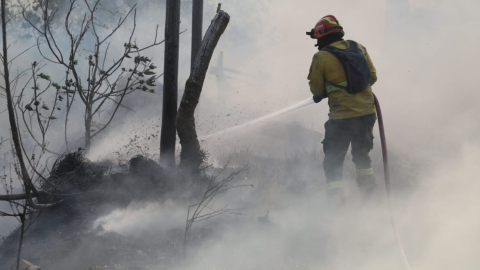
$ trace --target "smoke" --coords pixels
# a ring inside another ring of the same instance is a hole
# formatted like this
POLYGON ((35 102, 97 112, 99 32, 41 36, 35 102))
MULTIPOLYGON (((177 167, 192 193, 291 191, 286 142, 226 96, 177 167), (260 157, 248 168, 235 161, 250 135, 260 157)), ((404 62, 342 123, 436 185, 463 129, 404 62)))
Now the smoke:
POLYGON ((125 209, 121 209, 115 210, 108 215, 98 219, 93 223, 93 228, 96 228, 101 225, 105 230, 109 230, 128 235, 137 236, 147 232, 154 234, 163 234, 173 229, 183 227, 186 214, 182 213, 186 210, 169 199, 167 202, 160 203, 131 204, 125 209))
MULTIPOLYGON (((311 96, 306 79, 316 43, 304 34, 324 15, 335 14, 345 28, 346 38, 356 40, 367 48, 377 69, 379 81, 372 87, 382 106, 392 163, 394 193, 393 210, 407 255, 414 269, 478 269, 479 236, 478 162, 480 158, 480 125, 477 119, 479 94, 478 44, 480 40, 478 11, 479 5, 476 1, 409 1, 405 0, 333 1, 286 1, 224 0, 221 6, 232 18, 212 60, 212 67, 216 67, 223 51, 223 66, 238 71, 219 75, 213 68, 208 73, 196 117, 199 134, 211 134, 275 112, 311 96)), ((253 170, 246 183, 255 185, 253 189, 239 191, 234 189, 215 203, 219 208, 228 203, 244 208, 242 216, 224 216, 195 226, 213 230, 206 239, 192 246, 185 269, 404 269, 390 223, 383 189, 378 139, 373 154, 379 186, 376 199, 367 206, 361 206, 354 185, 349 192, 351 200, 345 210, 339 212, 326 203, 323 189, 324 179, 321 168, 321 136, 328 112, 326 101, 277 117, 271 127, 265 124, 201 143, 218 165, 224 165, 224 157, 248 148, 238 163, 248 162, 253 170), (285 161, 295 155, 301 166, 285 161), (262 221, 269 210, 267 225, 262 221), (305 129, 313 132, 304 137, 305 129)), ((125 101, 136 113, 121 111, 122 117, 114 122, 115 132, 96 141, 91 157, 103 156, 118 151, 117 145, 127 145, 136 134, 143 137, 142 149, 153 156, 158 150, 158 137, 162 96, 146 96, 132 95, 125 101)), ((187 205, 171 200, 166 202, 132 205, 100 218, 93 226, 101 224, 108 230, 141 238, 151 237, 184 227, 187 205)), ((189 73, 189 31, 181 35, 180 90, 189 73)), ((144 16, 163 25, 163 3, 138 3, 144 16)), ((216 2, 206 0, 204 22, 205 30, 214 16, 216 2)), ((159 67, 162 62, 163 46, 151 53, 159 67)), ((188 10, 183 10, 181 29, 190 29, 188 10)), ((351 161, 347 158, 345 178, 351 183, 351 161)), ((151 23, 146 23, 141 31, 150 33, 151 23)), ((2 126, 6 119, 2 113, 2 126)))
MULTIPOLYGON (((290 186, 305 184, 298 173, 296 180, 283 175, 284 171, 278 169, 271 175, 262 175, 257 172, 245 182, 256 186, 254 190, 240 191, 234 190, 225 196, 217 198, 213 209, 224 204, 243 205, 242 216, 223 216, 208 222, 194 225, 200 235, 206 229, 208 237, 192 244, 186 264, 180 269, 250 269, 254 268, 285 269, 405 269, 398 248, 390 222, 388 210, 382 188, 369 204, 365 204, 353 193, 345 208, 336 208, 326 202, 322 187, 315 181, 299 191, 288 190, 290 186), (272 180, 276 178, 276 186, 272 180)), ((477 254, 479 250, 477 231, 480 224, 478 201, 477 162, 480 157, 479 144, 462 146, 459 156, 442 161, 435 170, 424 174, 415 189, 396 191, 393 202, 393 211, 406 253, 414 269, 476 269, 479 264, 477 254)), ((187 206, 168 200, 165 204, 148 204, 141 207, 133 205, 124 210, 114 212, 98 221, 107 229, 127 235, 133 235, 150 241, 184 225, 187 206)), ((290 165, 286 170, 294 169, 290 165)))

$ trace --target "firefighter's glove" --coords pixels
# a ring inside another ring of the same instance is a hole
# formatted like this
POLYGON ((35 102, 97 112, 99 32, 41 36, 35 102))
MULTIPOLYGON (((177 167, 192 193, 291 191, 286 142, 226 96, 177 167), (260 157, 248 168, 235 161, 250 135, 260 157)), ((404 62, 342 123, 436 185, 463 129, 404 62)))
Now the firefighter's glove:
POLYGON ((325 97, 321 96, 313 96, 313 99, 315 103, 318 103, 325 97))

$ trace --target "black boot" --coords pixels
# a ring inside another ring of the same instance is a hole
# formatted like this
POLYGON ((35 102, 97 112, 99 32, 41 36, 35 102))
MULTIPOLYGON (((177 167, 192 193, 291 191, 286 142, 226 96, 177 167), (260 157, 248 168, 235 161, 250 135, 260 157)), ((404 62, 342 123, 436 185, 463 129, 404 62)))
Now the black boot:
POLYGON ((375 176, 372 174, 370 175, 358 176, 356 180, 357 183, 362 197, 365 199, 369 199, 373 197, 374 192, 376 184, 375 176))

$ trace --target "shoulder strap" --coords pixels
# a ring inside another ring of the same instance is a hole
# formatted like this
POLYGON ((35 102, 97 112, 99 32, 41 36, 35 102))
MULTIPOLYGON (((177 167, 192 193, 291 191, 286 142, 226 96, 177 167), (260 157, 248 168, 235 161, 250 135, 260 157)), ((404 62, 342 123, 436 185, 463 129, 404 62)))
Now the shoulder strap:
POLYGON ((323 51, 325 51, 333 53, 337 48, 334 47, 330 45, 328 45, 324 47, 320 50, 323 51))
MULTIPOLYGON (((336 56, 335 52, 342 51, 344 50, 342 50, 330 45, 327 45, 321 49, 321 51, 325 51, 331 53, 335 56, 337 57, 337 54, 336 56)), ((347 86, 343 86, 332 82, 328 80, 326 80, 326 82, 333 86, 334 86, 341 89, 347 89, 347 86)), ((327 96, 328 95, 326 91, 325 92, 325 96, 327 96)))
POLYGON ((340 49, 330 45, 328 45, 322 48, 320 51, 325 51, 333 53, 339 51, 347 51, 358 48, 358 46, 356 42, 351 40, 346 40, 342 40, 343 45, 344 45, 349 48, 344 49, 340 49), (346 44, 347 41, 351 44, 346 44), (348 46, 349 45, 351 46, 348 46))
POLYGON ((357 42, 352 40, 348 40, 348 41, 351 45, 351 47, 354 46, 354 47, 358 47, 358 43, 357 42))
POLYGON ((351 51, 355 51, 359 50, 359 48, 358 43, 352 40, 348 40, 348 41, 350 44, 349 48, 346 50, 351 51))

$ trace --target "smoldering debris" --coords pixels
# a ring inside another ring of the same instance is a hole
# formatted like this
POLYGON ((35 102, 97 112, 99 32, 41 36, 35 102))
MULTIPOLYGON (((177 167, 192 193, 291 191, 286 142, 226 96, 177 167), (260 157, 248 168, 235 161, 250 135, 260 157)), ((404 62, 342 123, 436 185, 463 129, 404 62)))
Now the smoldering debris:
MULTIPOLYGON (((77 153, 63 156, 56 163, 54 174, 62 174, 69 183, 61 184, 62 176, 55 179, 62 188, 50 190, 67 193, 62 204, 42 212, 25 237, 26 241, 22 257, 46 269, 103 269, 165 269, 202 269, 225 268, 230 260, 236 262, 234 269, 262 267, 280 269, 309 269, 318 262, 313 254, 323 252, 324 265, 333 265, 342 261, 333 253, 339 248, 346 248, 347 243, 335 243, 341 232, 351 234, 354 239, 363 226, 354 231, 340 224, 354 222, 361 222, 370 215, 356 215, 342 220, 334 217, 326 205, 321 177, 323 172, 317 163, 321 153, 315 152, 284 159, 258 156, 252 152, 244 151, 225 156, 219 161, 229 165, 210 169, 210 175, 228 174, 246 166, 247 170, 239 177, 243 185, 254 186, 253 189, 235 189, 219 195, 213 204, 208 206, 212 211, 227 206, 238 211, 239 215, 223 215, 194 225, 191 231, 187 251, 183 243, 188 206, 198 201, 204 190, 197 186, 208 181, 192 182, 177 172, 173 175, 164 170, 154 161, 141 156, 130 159, 128 172, 120 173, 109 173, 108 166, 86 160, 77 153), (77 172, 79 178, 88 180, 81 180, 78 186, 75 179, 77 172), (314 238, 313 242, 307 239, 307 234, 314 238), (263 251, 265 256, 258 257, 263 251)), ((15 254, 15 248, 18 235, 14 232, 2 245, 0 259, 11 261, 15 254)), ((354 248, 359 247, 361 241, 366 241, 380 227, 386 232, 385 220, 377 217, 369 235, 365 235, 354 248)), ((385 254, 394 258, 394 244, 385 254)), ((386 244, 393 244, 393 238, 386 238, 386 244)))
MULTIPOLYGON (((259 156, 252 152, 242 151, 218 161, 231 160, 231 164, 215 170, 231 170, 249 164, 248 170, 241 177, 244 184, 254 185, 254 189, 236 189, 218 197, 211 209, 219 209, 227 204, 233 208, 240 208, 241 215, 226 215, 194 225, 186 254, 183 245, 187 206, 198 200, 198 196, 176 184, 171 192, 161 193, 152 185, 148 173, 146 180, 139 180, 133 176, 135 168, 128 172, 104 175, 91 189, 104 193, 87 193, 70 198, 56 208, 45 210, 27 233, 23 258, 45 269, 160 269, 327 269, 404 269, 397 249, 381 185, 377 191, 375 201, 367 205, 360 204, 353 195, 349 206, 341 211, 330 206, 325 199, 321 167, 318 163, 321 153, 308 153, 285 159, 259 156), (142 190, 132 191, 135 182, 146 181, 142 190)), ((452 162, 431 176, 421 172, 405 175, 403 170, 393 171, 395 194, 393 209, 398 221, 399 230, 405 242, 405 248, 414 269, 427 269, 436 254, 444 254, 446 266, 453 256, 438 249, 443 245, 436 238, 456 244, 446 248, 462 258, 465 265, 476 265, 472 253, 475 249, 475 243, 468 244, 472 251, 462 255, 451 250, 469 234, 461 232, 459 240, 450 238, 455 227, 467 228, 466 232, 474 232, 474 226, 467 223, 478 224, 478 220, 469 216, 475 205, 474 191, 478 185, 467 184, 467 179, 456 182, 462 190, 451 189, 452 175, 461 168, 467 169, 466 174, 471 172, 478 153, 466 147, 466 158, 452 162), (453 199, 468 202, 462 210, 448 205, 453 199), (421 177, 426 185, 436 182, 436 189, 418 185, 421 177), (473 188, 468 197, 462 197, 463 186, 473 188), (443 214, 434 216, 435 202, 443 209, 443 214), (459 220, 454 222, 448 219, 456 213, 459 220), (438 198, 443 197, 446 201, 438 203, 438 198)), ((14 232, 1 246, 0 260, 12 261, 18 236, 14 232)), ((394 155, 393 163, 415 171, 416 163, 401 155, 394 155)), ((149 163, 154 165, 152 171, 162 171, 153 161, 140 157, 135 157, 145 171, 149 163)), ((374 163, 374 171, 380 176, 381 164, 374 163)), ((347 181, 355 182, 350 175, 346 174, 347 181)), ((168 187, 171 180, 164 180, 168 187)), ((378 157, 374 151, 373 160, 378 157)), ((346 171, 353 169, 347 166, 346 171)))
MULTIPOLYGON (((205 168, 210 171, 192 178, 178 170, 165 170, 157 162, 142 156, 134 156, 128 163, 128 171, 112 173, 111 165, 106 162, 93 162, 87 159, 80 150, 60 156, 54 163, 51 170, 51 176, 42 182, 41 200, 48 202, 61 200, 57 205, 47 208, 28 216, 29 228, 25 234, 21 257, 46 269, 155 269, 159 265, 168 268, 179 265, 185 258, 184 234, 185 218, 188 205, 192 206, 208 189, 210 184, 218 183, 227 190, 236 186, 223 185, 220 179, 231 171, 223 168, 205 168)), ((20 230, 17 229, 0 244, 0 261, 10 263, 15 261, 20 230)), ((210 228, 193 226, 190 233, 192 246, 200 246, 213 232, 210 228)), ((210 207, 217 208, 218 204, 201 204, 208 209, 201 214, 209 214, 210 207)), ((238 174, 230 173, 227 179, 235 183, 238 174)))
MULTIPOLYGON (((47 269, 85 269, 90 266, 125 265, 126 269, 130 269, 142 261, 142 265, 148 265, 145 258, 159 258, 165 255, 153 254, 154 248, 135 239, 123 236, 112 231, 103 231, 101 224, 92 229, 92 225, 99 217, 107 215, 116 209, 126 207, 132 203, 145 204, 150 200, 161 201, 166 198, 165 194, 171 189, 172 182, 169 177, 156 162, 141 156, 136 156, 129 161, 130 166, 128 172, 122 173, 110 173, 110 167, 100 163, 95 163, 85 158, 81 151, 64 154, 57 159, 52 167, 50 177, 42 181, 41 186, 42 202, 48 202, 62 200, 59 204, 28 216, 30 227, 25 235, 25 240, 22 251, 22 258, 26 259, 47 269)), ((18 228, 1 243, 0 260, 8 265, 15 260, 19 233, 18 228)), ((173 242, 168 237, 176 235, 170 232, 162 245, 171 246, 173 242)), ((149 264, 156 264, 159 260, 154 260, 149 264)))

